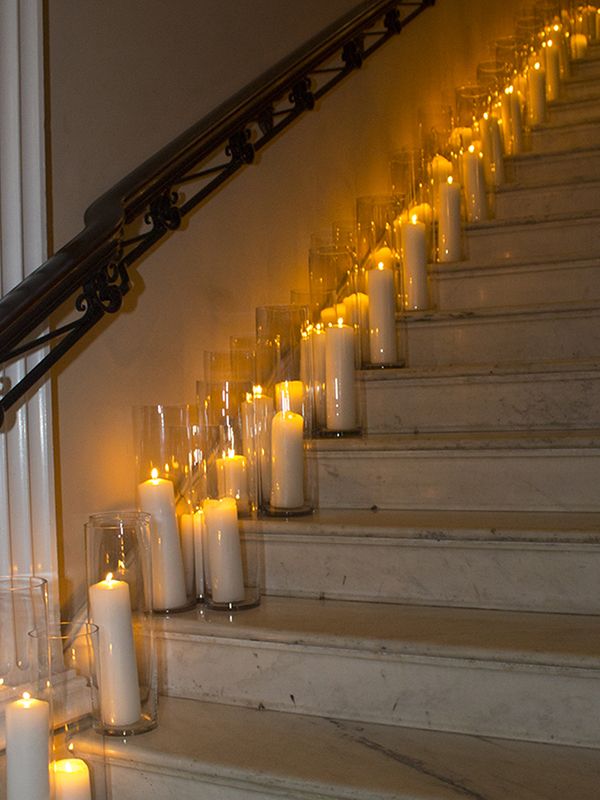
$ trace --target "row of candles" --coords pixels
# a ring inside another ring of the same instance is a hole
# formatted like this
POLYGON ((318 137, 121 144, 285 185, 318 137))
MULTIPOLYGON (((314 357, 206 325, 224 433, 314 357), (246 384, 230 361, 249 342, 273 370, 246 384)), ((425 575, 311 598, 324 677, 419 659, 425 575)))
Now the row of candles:
MULTIPOLYGON (((392 196, 361 198, 357 204, 357 232, 342 244, 335 232, 331 242, 313 247, 309 260, 311 293, 306 306, 266 307, 257 311, 256 349, 248 348, 252 374, 232 379, 208 374, 200 387, 200 416, 193 420, 187 407, 177 409, 178 422, 166 424, 172 410, 159 406, 140 411, 148 438, 162 430, 159 446, 138 447, 137 505, 150 516, 129 521, 147 528, 147 536, 131 540, 130 547, 146 547, 143 594, 147 610, 172 611, 187 608, 200 597, 216 608, 239 608, 258 603, 260 594, 257 577, 248 576, 250 559, 243 551, 238 518, 258 511, 285 515, 311 512, 314 502, 306 444, 316 435, 344 435, 360 433, 355 368, 396 366, 401 362, 396 329, 396 307, 409 312, 430 306, 426 265, 433 259, 445 264, 463 257, 462 225, 488 219, 488 193, 503 182, 505 156, 518 154, 523 148, 525 127, 535 127, 546 119, 546 102, 558 98, 561 79, 568 75, 569 59, 585 57, 589 40, 600 39, 600 12, 593 4, 577 4, 567 11, 546 0, 535 5, 539 15, 518 20, 517 37, 497 42, 498 61, 480 64, 477 85, 457 90, 457 113, 445 136, 434 130, 435 146, 427 160, 424 149, 396 158, 392 165, 392 196), (164 434, 175 431, 177 447, 164 434), (243 400, 229 402, 236 392, 243 400)), ((110 558, 88 545, 89 615, 100 631, 97 656, 101 723, 108 732, 146 730, 140 678, 140 646, 134 631, 135 602, 131 592, 131 572, 136 558, 122 552, 112 571, 100 576, 110 558)), ((56 759, 48 771, 49 702, 26 693, 6 705, 7 800, 54 797, 58 800, 89 800, 91 795, 89 768, 81 758, 56 759)))

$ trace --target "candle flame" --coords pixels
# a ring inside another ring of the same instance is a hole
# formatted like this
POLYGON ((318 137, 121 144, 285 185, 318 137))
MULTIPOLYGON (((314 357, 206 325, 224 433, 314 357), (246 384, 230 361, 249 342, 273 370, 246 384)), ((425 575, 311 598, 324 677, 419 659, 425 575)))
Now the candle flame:
POLYGON ((337 321, 338 327, 343 327, 344 322, 343 317, 339 317, 337 321))
POLYGON ((110 584, 113 580, 113 574, 114 573, 110 572, 106 575, 106 582, 110 584))
POLYGON ((553 42, 552 40, 548 40, 547 45, 548 47, 552 47, 553 46, 553 42))
MULTIPOLYGON (((556 33, 557 32, 560 30, 560 26, 557 24, 556 23, 553 27, 553 29, 556 33)), ((600 14, 600 9, 598 11, 600 14)))
POLYGON ((22 698, 23 700, 27 701, 31 699, 31 695, 29 692, 25 691, 24 693, 23 691, 22 698))
POLYGON ((475 151, 475 147, 472 143, 467 150, 471 153, 474 153, 475 151))
POLYGON ((489 113, 486 111, 485 113, 484 111, 483 118, 486 120, 490 119, 489 118, 489 113))
POLYGON ((234 458, 235 454, 235 449, 231 448, 229 448, 227 452, 227 457, 231 459, 232 458, 234 458))
POLYGON ((534 67, 535 70, 540 70, 541 67, 540 62, 535 62, 534 67))
POLYGON ((508 95, 512 94, 514 90, 514 87, 511 85, 507 87, 506 86, 505 93, 508 95))
POLYGON ((152 468, 151 473, 151 480, 156 481, 158 478, 158 469, 156 468, 152 468))
POLYGON ((381 271, 382 269, 383 271, 384 267, 385 267, 384 262, 379 262, 377 265, 377 269, 381 271))
POLYGON ((254 385, 253 388, 253 396, 256 398, 261 397, 262 395, 263 390, 261 385, 254 385))
POLYGON ((413 224, 417 224, 418 220, 418 216, 417 214, 413 214, 411 217, 411 223, 413 224))
POLYGON ((451 176, 450 175, 447 179, 447 182, 450 186, 453 182, 453 177, 451 176))

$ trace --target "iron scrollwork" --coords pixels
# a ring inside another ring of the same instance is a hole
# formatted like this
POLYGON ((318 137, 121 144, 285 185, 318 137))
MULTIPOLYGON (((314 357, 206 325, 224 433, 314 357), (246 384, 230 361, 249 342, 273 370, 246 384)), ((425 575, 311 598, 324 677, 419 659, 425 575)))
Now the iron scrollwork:
POLYGON ((235 133, 230 137, 229 142, 225 150, 226 155, 231 157, 233 163, 240 163, 251 164, 254 160, 255 152, 254 147, 250 140, 252 134, 248 128, 235 133))
POLYGON ((127 270, 122 261, 104 264, 83 286, 83 291, 77 298, 75 304, 76 309, 86 315, 101 316, 105 313, 116 313, 121 308, 124 295, 130 290, 130 283, 127 270))
POLYGON ((362 66, 364 55, 364 46, 362 37, 347 42, 344 46, 342 52, 342 58, 348 70, 358 69, 362 66))
POLYGON ((288 99, 295 107, 298 111, 310 110, 314 109, 315 103, 315 98, 311 90, 311 82, 309 78, 303 78, 294 85, 288 99))
POLYGON ((175 230, 179 228, 181 223, 181 214, 179 209, 176 204, 179 198, 177 193, 169 191, 162 194, 151 202, 149 211, 145 217, 146 224, 152 224, 156 231, 162 231, 175 230))

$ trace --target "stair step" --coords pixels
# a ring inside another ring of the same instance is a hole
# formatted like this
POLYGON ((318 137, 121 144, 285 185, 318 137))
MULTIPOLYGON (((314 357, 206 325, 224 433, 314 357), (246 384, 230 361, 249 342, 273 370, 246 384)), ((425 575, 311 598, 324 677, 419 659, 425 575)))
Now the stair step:
POLYGON ((539 185, 534 187, 506 184, 499 189, 492 198, 495 208, 495 215, 498 220, 518 220, 524 218, 542 219, 548 215, 565 215, 578 213, 593 214, 600 206, 600 180, 572 180, 556 182, 554 176, 550 175, 547 185, 539 185))
POLYGON ((506 264, 491 266, 470 261, 451 264, 431 264, 429 270, 433 305, 445 311, 471 310, 528 306, 534 298, 539 304, 581 303, 600 299, 600 261, 596 257, 585 259, 562 260, 546 259, 540 261, 534 260, 517 263, 512 260, 506 264))
POLYGON ((370 434, 476 431, 557 430, 600 427, 600 362, 556 363, 410 369, 368 370, 361 373, 362 387, 365 403, 365 429, 370 434), (440 414, 440 397, 443 397, 444 414, 440 414))
POLYGON ((597 48, 593 47, 588 50, 586 58, 576 60, 571 63, 571 73, 573 78, 576 79, 591 81, 600 78, 600 61, 597 48))
POLYGON ((156 628, 164 694, 221 703, 411 727, 587 746, 600 746, 600 734, 597 723, 600 712, 599 617, 335 601, 266 597, 258 608, 230 615, 204 609, 157 620, 156 628))
POLYGON ((271 595, 378 602, 569 613, 600 613, 600 600, 597 589, 600 577, 600 514, 417 511, 321 510, 305 518, 247 520, 241 525, 245 536, 259 539, 264 555, 264 592, 271 595))
POLYGON ((527 152, 506 159, 506 175, 507 181, 530 186, 546 185, 550 175, 557 181, 600 180, 600 148, 594 147, 575 148, 567 147, 554 152, 540 153, 527 152))
POLYGON ((467 256, 469 260, 484 262, 491 264, 505 263, 509 260, 573 258, 587 258, 600 253, 600 215, 597 211, 591 214, 569 214, 514 220, 496 220, 471 224, 467 228, 467 256))
POLYGON ((600 118, 594 117, 574 123, 562 124, 549 124, 532 129, 530 136, 532 151, 539 153, 546 153, 568 148, 582 148, 597 147, 600 143, 600 118))
POLYGON ((597 432, 584 432, 456 434, 371 436, 340 441, 318 441, 313 456, 317 460, 319 493, 318 504, 321 509, 350 508, 440 509, 530 511, 577 511, 596 512, 600 510, 600 439, 597 432))
POLYGON ((600 357, 600 304, 591 302, 565 303, 560 305, 465 311, 406 312, 399 316, 399 328, 405 347, 407 364, 412 367, 476 364, 505 364, 519 362, 582 360, 592 360, 600 357))
MULTIPOLYGON (((184 800, 348 800, 503 800, 510 797, 514 800, 596 800, 600 769, 596 750, 461 735, 231 707, 176 698, 161 698, 159 727, 145 736, 106 740, 105 750, 112 781, 112 797, 128 800, 163 800, 168 797, 184 800)), ((97 753, 100 738, 90 733, 77 739, 77 754, 97 753)))
POLYGON ((600 98, 600 77, 571 77, 562 83, 562 99, 570 101, 584 100, 590 98, 600 98))
POLYGON ((573 99, 565 92, 561 92, 561 98, 548 104, 548 120, 550 124, 565 124, 576 123, 597 116, 600 109, 600 95, 589 94, 583 98, 573 99))

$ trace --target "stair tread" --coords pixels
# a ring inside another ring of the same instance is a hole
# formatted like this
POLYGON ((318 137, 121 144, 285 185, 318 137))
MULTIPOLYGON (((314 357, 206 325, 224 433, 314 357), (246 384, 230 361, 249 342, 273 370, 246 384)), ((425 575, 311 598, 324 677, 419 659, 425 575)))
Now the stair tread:
POLYGON ((558 614, 409 605, 306 598, 265 597, 259 607, 230 615, 202 608, 165 618, 156 618, 155 623, 158 637, 196 638, 201 637, 222 638, 292 647, 314 647, 345 651, 354 656, 396 658, 409 657, 428 658, 475 659, 488 662, 535 665, 548 668, 594 669, 600 679, 599 660, 600 654, 600 617, 570 614, 558 614))
POLYGON ((511 378, 515 376, 534 376, 539 379, 549 375, 563 375, 567 379, 577 375, 593 375, 600 371, 600 360, 572 360, 571 361, 529 362, 521 362, 502 364, 464 365, 448 365, 375 369, 367 369, 359 372, 359 377, 366 382, 382 382, 400 380, 404 381, 417 380, 462 380, 466 381, 488 379, 511 378))
POLYGON ((487 260, 466 259, 461 261, 442 263, 436 262, 428 264, 428 271, 434 275, 442 277, 447 274, 463 272, 467 274, 479 271, 490 274, 504 271, 509 272, 524 269, 542 269, 546 268, 563 269, 582 267, 600 267, 598 256, 593 256, 588 258, 568 256, 555 259, 551 258, 540 258, 527 257, 515 258, 504 261, 491 263, 487 260))
POLYGON ((329 438, 314 440, 314 448, 320 452, 334 451, 345 453, 350 451, 375 452, 379 453, 401 451, 423 451, 430 450, 461 451, 520 450, 526 455, 528 451, 551 449, 597 449, 600 445, 600 430, 574 430, 508 431, 475 431, 407 433, 374 434, 333 439, 329 438))
MULTIPOLYGON (((288 798, 327 798, 333 800, 462 800, 466 797, 484 800, 556 800, 596 798, 600 771, 598 752, 592 749, 537 744, 469 735, 443 733, 220 705, 190 699, 160 698, 160 725, 155 731, 125 740, 105 738, 104 751, 110 764, 150 772, 184 776, 196 784, 213 783, 288 798)), ((102 739, 89 732, 78 737, 75 752, 98 752, 102 739)))
MULTIPOLYGON (((504 219, 496 218, 467 224, 464 226, 469 236, 476 234, 484 235, 497 230, 505 230, 509 228, 516 228, 532 226, 555 225, 559 223, 572 222, 581 222, 581 224, 585 224, 591 221, 596 221, 600 220, 600 213, 596 210, 593 211, 572 213, 546 214, 542 216, 529 216, 518 218, 510 218, 504 219)), ((543 187, 534 187, 537 189, 543 189, 543 187)))
POLYGON ((315 537, 320 536, 349 538, 406 540, 410 542, 430 541, 433 545, 471 542, 475 543, 519 545, 526 544, 581 546, 595 548, 600 542, 600 513, 587 512, 544 512, 420 510, 321 509, 306 517, 268 518, 241 521, 241 529, 246 533, 260 533, 270 537, 315 537))
POLYGON ((568 301, 557 303, 540 303, 533 305, 505 306, 486 307, 473 309, 429 309, 397 312, 396 320, 409 324, 436 323, 444 323, 458 321, 462 323, 470 321, 477 322, 496 318, 541 316, 546 315, 578 315, 597 314, 600 309, 600 300, 586 299, 587 300, 568 301))

